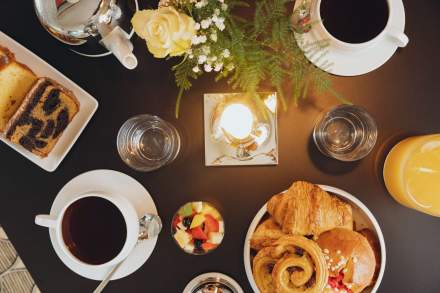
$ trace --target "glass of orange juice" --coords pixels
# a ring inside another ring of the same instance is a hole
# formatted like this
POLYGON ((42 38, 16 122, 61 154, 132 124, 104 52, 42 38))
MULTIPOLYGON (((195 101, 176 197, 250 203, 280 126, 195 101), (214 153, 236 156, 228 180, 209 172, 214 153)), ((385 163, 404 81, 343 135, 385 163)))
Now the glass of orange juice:
POLYGON ((384 166, 384 178, 385 184, 390 194, 401 204, 407 207, 412 208, 421 212, 435 216, 440 217, 440 134, 417 136, 405 139, 394 146, 386 158, 384 166))

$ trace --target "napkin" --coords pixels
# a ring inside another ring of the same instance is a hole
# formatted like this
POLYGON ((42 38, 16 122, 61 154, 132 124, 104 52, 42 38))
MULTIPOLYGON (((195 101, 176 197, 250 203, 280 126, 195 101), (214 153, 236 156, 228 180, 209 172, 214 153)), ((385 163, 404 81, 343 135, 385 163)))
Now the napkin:
POLYGON ((40 293, 40 291, 36 285, 32 277, 21 260, 12 244, 9 240, 3 228, 0 225, 0 293, 40 293))

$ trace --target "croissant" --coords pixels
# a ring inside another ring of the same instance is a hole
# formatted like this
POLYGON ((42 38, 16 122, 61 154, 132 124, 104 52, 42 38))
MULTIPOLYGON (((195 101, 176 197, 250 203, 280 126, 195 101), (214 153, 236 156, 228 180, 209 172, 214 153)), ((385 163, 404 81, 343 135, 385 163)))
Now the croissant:
POLYGON ((271 218, 269 218, 259 225, 253 234, 250 243, 252 249, 259 250, 263 248, 271 245, 276 240, 285 235, 282 231, 279 225, 271 218))
POLYGON ((341 227, 353 230, 353 222, 352 209, 350 205, 335 197, 330 195, 318 186, 304 181, 297 181, 284 193, 273 196, 269 201, 267 205, 268 212, 281 227, 283 232, 287 234, 312 235, 316 238, 321 233, 337 227, 341 227))

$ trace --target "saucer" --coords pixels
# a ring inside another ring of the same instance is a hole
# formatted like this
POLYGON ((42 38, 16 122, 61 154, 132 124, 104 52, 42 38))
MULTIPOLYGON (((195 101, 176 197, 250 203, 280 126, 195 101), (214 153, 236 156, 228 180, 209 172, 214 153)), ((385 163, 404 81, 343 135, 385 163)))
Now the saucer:
MULTIPOLYGON (((355 76, 365 74, 374 70, 381 66, 393 56, 398 47, 393 41, 385 37, 381 38, 376 44, 365 48, 354 51, 350 51, 339 47, 331 42, 327 42, 325 30, 321 24, 312 25, 312 29, 308 32, 304 34, 295 34, 295 37, 301 50, 305 52, 306 57, 315 65, 319 68, 331 74, 342 76, 355 76), (322 51, 317 54, 315 50, 311 50, 311 45, 320 41, 329 44, 322 51)), ((389 21, 391 26, 397 30, 403 32, 405 27, 405 12, 402 0, 389 0, 391 14, 389 21)), ((300 5, 302 1, 296 1, 295 5, 295 9, 300 5)), ((315 16, 312 15, 312 23, 315 16)))
MULTIPOLYGON (((147 213, 157 214, 157 210, 153 200, 147 190, 137 181, 128 175, 112 170, 94 170, 79 175, 67 183, 60 191, 55 199, 50 212, 51 215, 55 215, 60 212, 65 203, 73 199, 78 195, 93 191, 100 191, 111 194, 122 194, 131 202, 136 209, 139 218, 147 213)), ((134 272, 138 269, 147 261, 154 249, 157 241, 157 237, 138 243, 113 276, 112 280, 122 278, 134 272)), ((112 267, 97 269, 91 269, 85 266, 72 261, 68 256, 64 254, 56 239, 56 235, 54 229, 49 229, 50 238, 55 251, 64 264, 74 272, 86 278, 94 280, 103 280, 106 275, 112 267)))

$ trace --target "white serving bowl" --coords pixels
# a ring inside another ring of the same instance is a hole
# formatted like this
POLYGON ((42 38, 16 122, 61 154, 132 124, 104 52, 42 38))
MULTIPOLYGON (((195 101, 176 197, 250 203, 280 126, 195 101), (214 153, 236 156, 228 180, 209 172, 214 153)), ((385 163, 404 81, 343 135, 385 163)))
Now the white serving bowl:
MULTIPOLYGON (((361 293, 373 293, 377 292, 384 275, 386 260, 386 254, 385 241, 380 227, 377 221, 369 209, 358 199, 349 193, 338 188, 324 185, 318 185, 324 190, 338 197, 351 205, 353 210, 353 214, 356 230, 360 230, 364 228, 368 228, 374 232, 379 240, 381 257, 380 267, 378 277, 373 287, 371 286, 361 293)), ((244 248, 244 263, 246 274, 252 288, 255 293, 260 293, 260 292, 255 282, 252 271, 250 240, 257 227, 267 212, 267 204, 265 204, 258 212, 251 223, 246 236, 244 248)))

